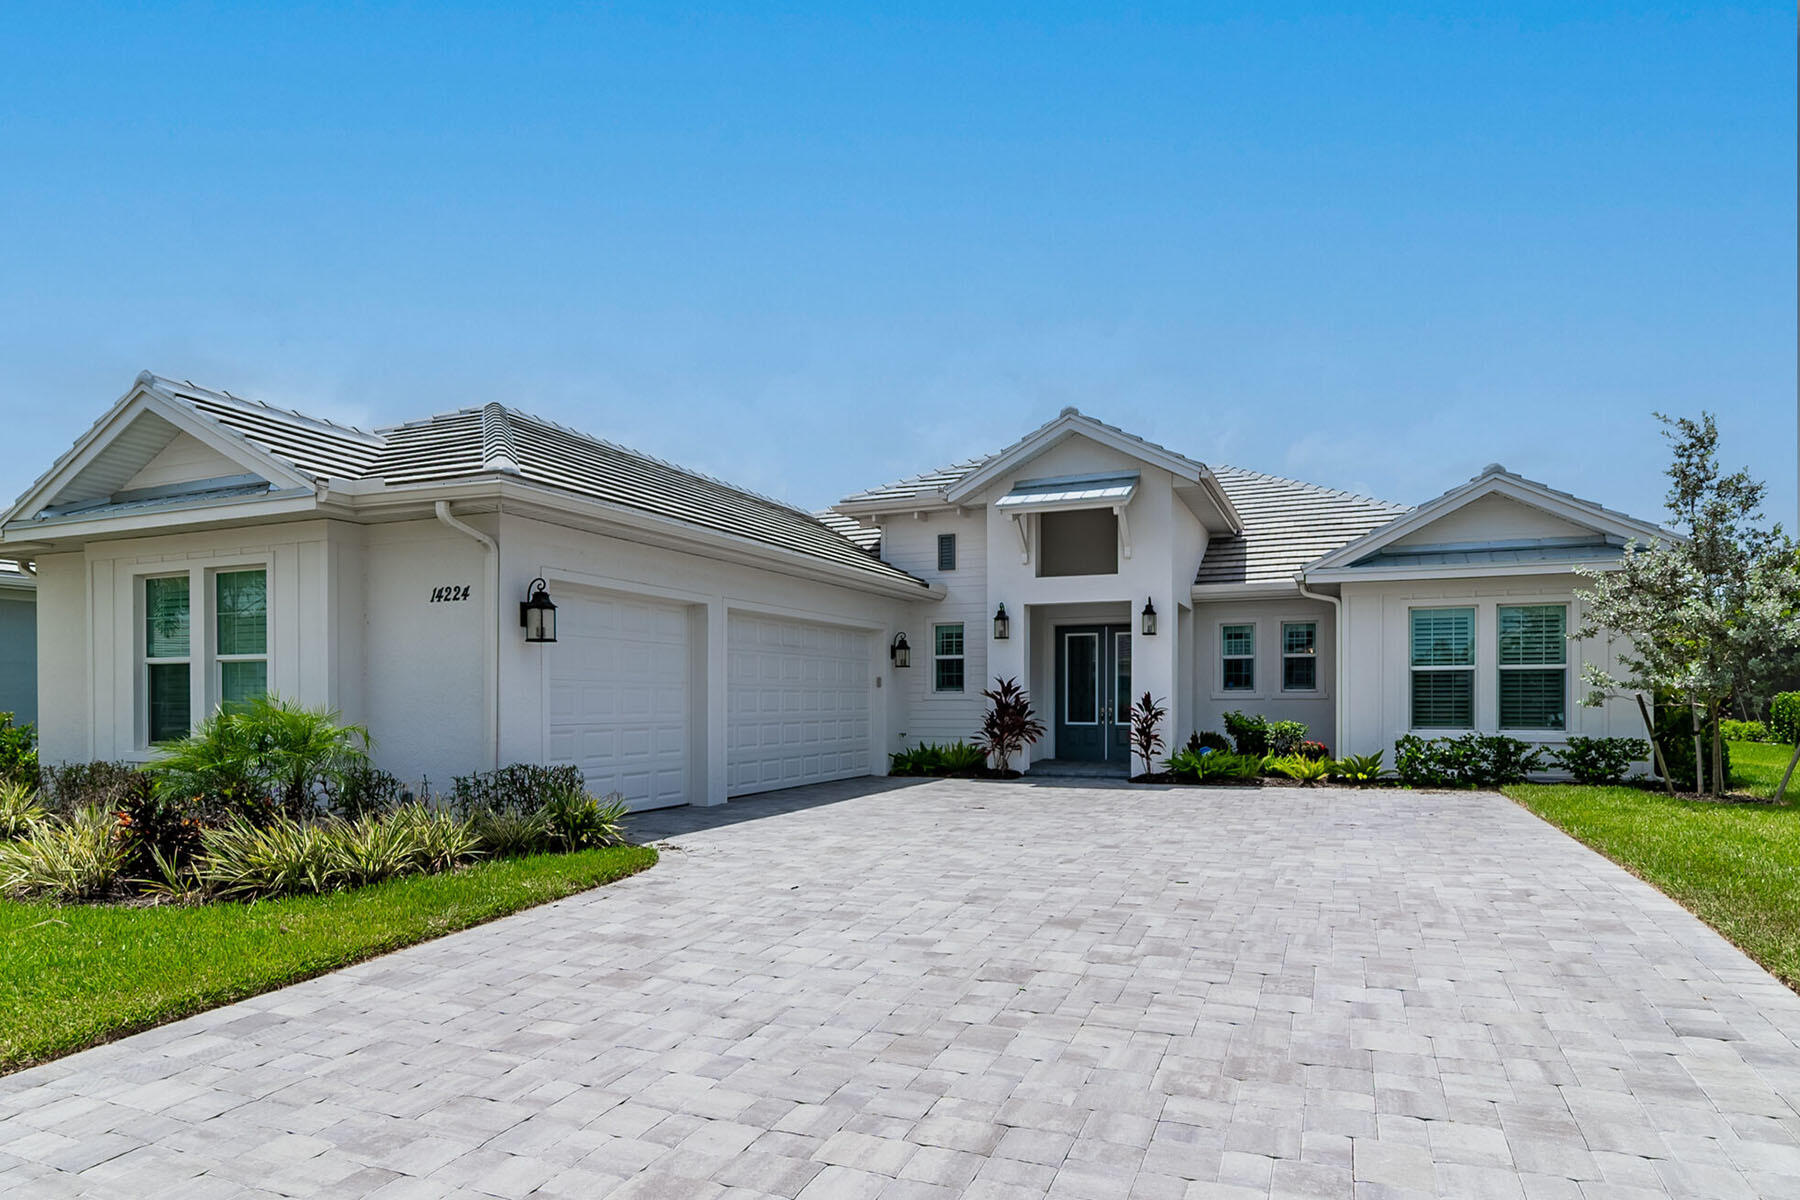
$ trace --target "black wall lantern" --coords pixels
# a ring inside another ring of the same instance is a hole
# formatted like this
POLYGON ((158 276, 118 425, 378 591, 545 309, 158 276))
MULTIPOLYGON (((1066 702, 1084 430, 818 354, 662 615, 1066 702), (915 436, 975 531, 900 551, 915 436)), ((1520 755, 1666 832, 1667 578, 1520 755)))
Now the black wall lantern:
POLYGON ((998 608, 993 621, 993 636, 995 640, 1008 640, 1010 635, 1010 620, 1002 602, 998 608))
POLYGON ((890 647, 890 658, 896 668, 910 668, 910 648, 905 635, 902 631, 897 635, 890 647))
POLYGON ((548 595, 546 581, 538 577, 529 585, 530 599, 520 602, 520 624, 525 630, 525 642, 530 643, 556 643, 556 607, 548 595))
POLYGON ((1154 636, 1157 631, 1157 615, 1152 601, 1147 598, 1146 603, 1141 613, 1141 631, 1144 636, 1154 636))

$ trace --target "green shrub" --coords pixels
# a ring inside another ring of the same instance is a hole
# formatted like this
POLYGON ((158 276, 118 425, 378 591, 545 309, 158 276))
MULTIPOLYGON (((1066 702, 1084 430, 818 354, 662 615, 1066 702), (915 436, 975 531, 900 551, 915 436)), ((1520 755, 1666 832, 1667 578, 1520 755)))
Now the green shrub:
POLYGON ((256 821, 266 820, 277 811, 296 818, 315 812, 331 787, 342 787, 347 774, 368 766, 369 736, 361 726, 341 724, 336 713, 322 708, 309 708, 267 696, 215 711, 189 736, 169 744, 148 767, 160 796, 194 798, 207 815, 217 818, 237 816, 256 821))
POLYGON ((38 793, 23 782, 0 783, 0 840, 8 840, 25 836, 34 827, 48 818, 48 812, 40 802, 38 793))
POLYGON ((1800 741, 1800 692, 1786 692, 1776 696, 1771 703, 1769 725, 1770 731, 1776 741, 1792 746, 1800 741))
POLYGON ((550 795, 585 789, 585 780, 579 767, 572 765, 547 766, 534 764, 516 763, 495 770, 454 777, 450 797, 451 808, 461 817, 484 811, 531 811, 537 809, 550 795))
POLYGON ((396 810, 405 798, 405 787, 397 777, 369 763, 349 766, 335 778, 322 781, 324 808, 332 815, 351 820, 396 810))
POLYGON ((1326 759, 1309 757, 1297 753, 1281 756, 1270 755, 1266 766, 1274 773, 1285 776, 1307 785, 1315 784, 1324 779, 1332 766, 1326 759))
POLYGON ((34 823, 22 838, 0 842, 0 895, 18 899, 38 897, 72 901, 95 898, 113 890, 125 865, 126 851, 115 834, 115 815, 105 810, 91 807, 64 818, 52 818, 34 823))
POLYGON ((1383 753, 1379 751, 1371 755, 1353 755, 1331 761, 1329 774, 1331 778, 1339 782, 1360 783, 1374 782, 1384 774, 1383 753))
POLYGON ((1232 739, 1236 754, 1260 756, 1268 753, 1268 722, 1262 716, 1253 716, 1234 710, 1224 714, 1223 721, 1227 735, 1232 739))
POLYGON ((1219 732, 1209 730, 1192 732, 1184 748, 1197 754, 1202 749, 1229 753, 1233 748, 1232 742, 1219 732))
MULTIPOLYGON (((1696 786, 1694 746, 1694 722, 1691 711, 1685 704, 1672 702, 1658 704, 1654 721, 1656 741, 1666 762, 1672 784, 1682 791, 1693 791, 1696 786)), ((1711 733, 1702 732, 1702 748, 1706 778, 1711 779, 1711 733)), ((1721 739, 1721 753, 1725 779, 1731 778, 1731 752, 1729 742, 1721 739)))
POLYGON ((1169 759, 1166 764, 1167 771, 1179 781, 1193 783, 1230 781, 1251 781, 1260 777, 1263 758, 1218 751, 1195 752, 1184 748, 1169 759))
POLYGON ((1323 743, 1312 740, 1302 740, 1296 746, 1293 752, 1312 759, 1325 760, 1330 759, 1329 748, 1323 743))
POLYGON ((524 811, 516 809, 480 810, 469 817, 469 825, 477 846, 484 855, 493 858, 512 858, 539 852, 549 842, 550 836, 547 814, 540 808, 524 811))
POLYGON ((1643 760, 1651 754, 1649 744, 1646 740, 1621 737, 1597 738, 1570 736, 1564 749, 1550 752, 1552 760, 1568 772, 1576 784, 1603 784, 1616 783, 1626 778, 1633 763, 1643 760))
POLYGON ((46 766, 41 769, 43 800, 52 812, 67 815, 85 808, 97 807, 112 811, 120 811, 146 787, 148 777, 135 765, 123 762, 94 761, 46 766))
POLYGON ((926 742, 910 749, 890 755, 890 774, 904 776, 938 776, 954 774, 972 774, 986 766, 988 756, 981 748, 960 740, 953 743, 943 744, 926 742))
POLYGON ((153 877, 160 872, 159 861, 174 869, 188 865, 201 848, 202 819, 195 802, 186 797, 161 794, 151 787, 147 777, 140 773, 135 776, 135 787, 121 784, 114 808, 117 814, 118 836, 126 853, 126 870, 133 874, 153 877))
POLYGON ((551 794, 542 806, 553 847, 564 852, 622 844, 625 839, 623 823, 628 810, 622 796, 613 795, 601 800, 581 790, 569 790, 551 794))
POLYGON ((1307 726, 1303 722, 1287 720, 1264 721, 1266 753, 1278 757, 1285 757, 1295 754, 1306 738, 1307 726))
POLYGON ((35 727, 29 723, 20 725, 14 723, 14 713, 0 713, 0 784, 19 783, 35 789, 41 784, 35 727))
POLYGON ((220 897, 248 899, 288 894, 317 894, 362 886, 405 875, 442 871, 477 857, 482 848, 472 823, 416 803, 404 805, 388 813, 351 821, 334 818, 299 820, 280 814, 258 825, 240 817, 203 834, 204 847, 193 871, 204 887, 220 897))
POLYGON ((1723 719, 1720 723, 1721 736, 1726 740, 1759 743, 1768 743, 1774 740, 1768 728, 1762 721, 1723 719))
POLYGON ((1511 736, 1474 734, 1426 739, 1407 734, 1396 742, 1396 773, 1404 784, 1414 787, 1491 787, 1519 781, 1543 766, 1542 750, 1511 736))

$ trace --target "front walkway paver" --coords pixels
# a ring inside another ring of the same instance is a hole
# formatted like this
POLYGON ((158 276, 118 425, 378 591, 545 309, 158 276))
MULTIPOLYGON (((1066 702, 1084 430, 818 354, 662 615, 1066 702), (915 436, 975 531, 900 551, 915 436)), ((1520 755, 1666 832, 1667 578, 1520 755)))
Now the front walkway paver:
POLYGON ((1208 790, 866 781, 798 790, 718 809, 645 815, 638 829, 669 839, 661 865, 644 875, 0 1080, 0 1195, 205 1198, 216 1196, 864 1197, 1467 1197, 1800 1196, 1800 1000, 1672 902, 1497 795, 1388 792, 1208 790))

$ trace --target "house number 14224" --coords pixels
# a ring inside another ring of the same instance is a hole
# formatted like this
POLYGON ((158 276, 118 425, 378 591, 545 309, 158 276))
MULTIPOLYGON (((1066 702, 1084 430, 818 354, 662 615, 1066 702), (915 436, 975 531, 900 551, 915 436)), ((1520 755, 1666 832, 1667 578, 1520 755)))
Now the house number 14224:
POLYGON ((430 597, 430 603, 467 601, 471 594, 471 585, 449 585, 433 588, 430 597))

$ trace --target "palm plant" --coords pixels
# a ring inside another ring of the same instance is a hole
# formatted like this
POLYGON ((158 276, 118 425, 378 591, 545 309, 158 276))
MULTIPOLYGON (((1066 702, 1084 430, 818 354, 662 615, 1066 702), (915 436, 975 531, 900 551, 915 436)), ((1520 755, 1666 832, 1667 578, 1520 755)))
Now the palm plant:
POLYGON ((1130 740, 1134 751, 1143 761, 1143 774, 1151 774, 1153 760, 1164 749, 1165 741, 1161 729, 1162 722, 1167 713, 1166 707, 1148 691, 1129 710, 1130 740))
POLYGON ((972 743, 995 761, 997 769, 1003 774, 1009 770, 1012 757, 1044 736, 1047 727, 1035 715, 1027 694, 1015 678, 1003 680, 996 676, 995 687, 980 693, 990 702, 980 729, 972 743))
POLYGON ((241 706, 217 709, 194 733, 165 747, 160 757, 148 766, 159 795, 172 798, 197 798, 203 805, 241 814, 272 806, 294 816, 313 811, 324 788, 341 788, 357 772, 368 768, 371 741, 365 727, 339 723, 336 712, 303 707, 270 697, 260 697, 241 706))

